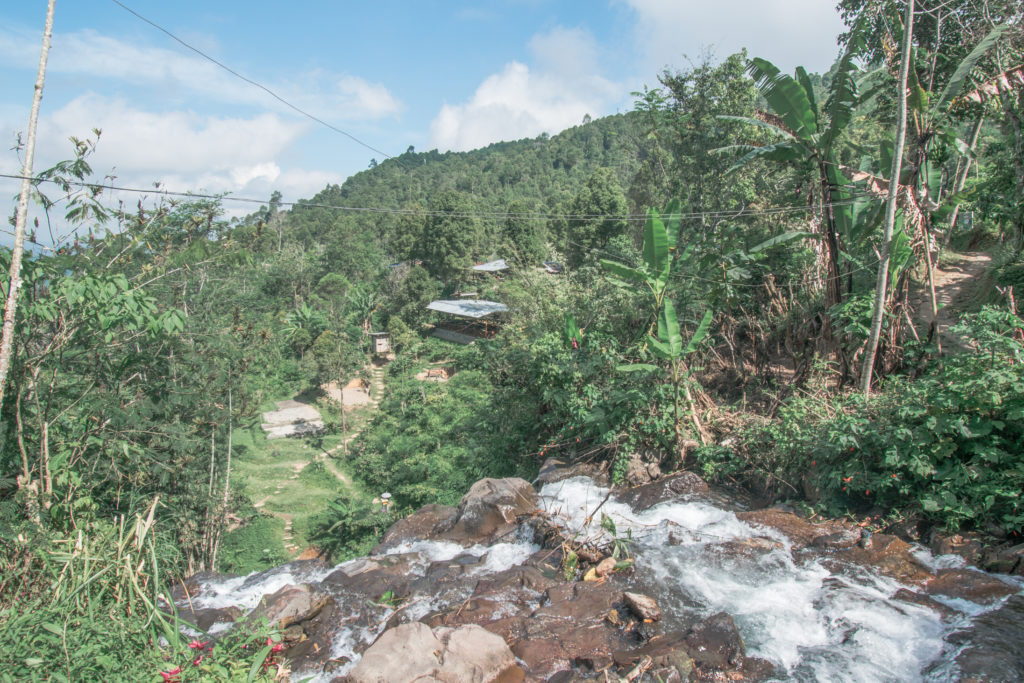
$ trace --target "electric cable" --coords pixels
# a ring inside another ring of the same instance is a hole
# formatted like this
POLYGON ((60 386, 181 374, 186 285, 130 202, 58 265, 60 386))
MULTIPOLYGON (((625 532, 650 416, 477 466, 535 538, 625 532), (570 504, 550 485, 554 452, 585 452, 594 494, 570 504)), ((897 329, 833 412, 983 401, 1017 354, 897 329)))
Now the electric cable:
POLYGON ((185 41, 176 35, 130 8, 118 0, 111 0, 112 2, 141 20, 165 34, 186 48, 194 52, 239 79, 262 90, 286 106, 298 113, 321 125, 350 139, 360 145, 389 159, 395 158, 381 150, 374 147, 347 132, 321 119, 293 104, 262 84, 245 76, 185 41))

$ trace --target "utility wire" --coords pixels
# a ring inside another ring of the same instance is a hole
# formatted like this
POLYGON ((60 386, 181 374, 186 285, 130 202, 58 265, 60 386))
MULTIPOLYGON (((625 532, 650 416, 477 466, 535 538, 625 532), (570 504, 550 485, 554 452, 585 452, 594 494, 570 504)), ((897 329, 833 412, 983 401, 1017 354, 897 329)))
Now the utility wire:
POLYGON ((296 112, 333 131, 343 135, 360 145, 389 159, 393 159, 393 156, 364 142, 353 135, 311 114, 288 101, 264 85, 245 76, 185 41, 161 26, 135 11, 118 0, 110 0, 115 4, 119 6, 142 21, 162 32, 186 48, 192 51, 243 81, 262 90, 283 104, 296 112))
MULTIPOLYGON (((426 209, 401 209, 378 207, 356 207, 317 203, 300 200, 292 202, 282 201, 277 205, 295 208, 316 208, 346 212, 392 215, 423 216, 444 216, 489 219, 502 219, 517 218, 525 220, 546 221, 554 219, 581 220, 614 219, 634 222, 645 222, 647 214, 576 214, 533 212, 480 212, 476 211, 454 212, 426 209)), ((794 213, 806 213, 821 208, 851 206, 861 198, 874 198, 870 193, 864 193, 858 197, 814 205, 803 204, 756 209, 725 210, 692 212, 676 214, 682 219, 715 218, 743 218, 794 213)), ((67 185, 93 189, 100 188, 113 191, 121 191, 146 195, 157 195, 190 199, 205 199, 262 205, 268 204, 268 200, 230 195, 174 191, 156 188, 138 188, 80 181, 58 181, 47 178, 28 178, 33 181, 67 185)), ((0 173, 0 178, 19 180, 25 179, 22 175, 0 173)))

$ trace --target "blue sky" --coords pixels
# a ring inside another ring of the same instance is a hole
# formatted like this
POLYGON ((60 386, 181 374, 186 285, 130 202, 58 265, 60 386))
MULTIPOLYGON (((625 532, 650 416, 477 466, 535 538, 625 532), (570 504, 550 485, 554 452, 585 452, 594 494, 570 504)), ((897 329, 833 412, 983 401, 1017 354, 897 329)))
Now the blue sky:
MULTIPOLYGON (((553 133, 580 122, 585 114, 596 117, 632 108, 631 91, 653 84, 663 68, 682 68, 708 50, 721 58, 743 47, 789 70, 799 64, 823 72, 837 55, 836 36, 843 28, 830 0, 499 0, 480 2, 413 0, 271 2, 258 0, 179 1, 123 0, 127 6, 303 109, 393 156, 413 146, 418 150, 470 150, 497 141, 553 133)), ((329 183, 338 183, 382 156, 293 112, 263 92, 236 79, 108 0, 59 0, 41 115, 36 171, 69 156, 68 135, 86 136, 93 127, 104 130, 92 166, 101 175, 113 171, 119 184, 146 188, 159 181, 169 190, 223 192, 262 199, 278 188, 288 201, 311 196, 329 183)), ((21 0, 0 6, 0 133, 4 139, 0 173, 17 173, 21 163, 12 148, 17 132, 26 130, 47 1, 21 0)), ((17 189, 13 181, 0 181, 0 190, 12 196, 17 189)))

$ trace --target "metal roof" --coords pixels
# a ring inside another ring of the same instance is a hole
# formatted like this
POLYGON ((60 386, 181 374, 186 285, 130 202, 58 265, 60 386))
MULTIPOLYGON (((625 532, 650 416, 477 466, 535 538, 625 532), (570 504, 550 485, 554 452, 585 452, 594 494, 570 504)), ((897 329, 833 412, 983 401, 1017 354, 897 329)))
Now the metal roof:
POLYGON ((508 266, 505 259, 499 259, 497 260, 474 266, 471 268, 475 271, 490 272, 495 272, 508 269, 508 266))
POLYGON ((481 318, 494 313, 507 311, 508 307, 504 304, 490 301, 468 299, 470 300, 439 300, 431 302, 427 307, 427 309, 464 317, 475 318, 481 318))

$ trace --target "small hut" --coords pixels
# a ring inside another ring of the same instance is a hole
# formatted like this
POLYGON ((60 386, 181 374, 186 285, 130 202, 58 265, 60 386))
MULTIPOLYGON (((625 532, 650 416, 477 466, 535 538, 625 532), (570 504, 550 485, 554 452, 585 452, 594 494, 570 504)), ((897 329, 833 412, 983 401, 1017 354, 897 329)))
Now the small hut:
POLYGON ((426 308, 441 313, 446 314, 447 318, 436 325, 433 336, 463 344, 472 343, 476 338, 492 336, 497 328, 495 321, 486 319, 494 314, 508 311, 508 307, 503 303, 483 300, 439 300, 431 302, 426 308))
POLYGON ((390 340, 390 336, 388 332, 370 332, 373 353, 381 355, 386 354, 391 352, 390 340))

